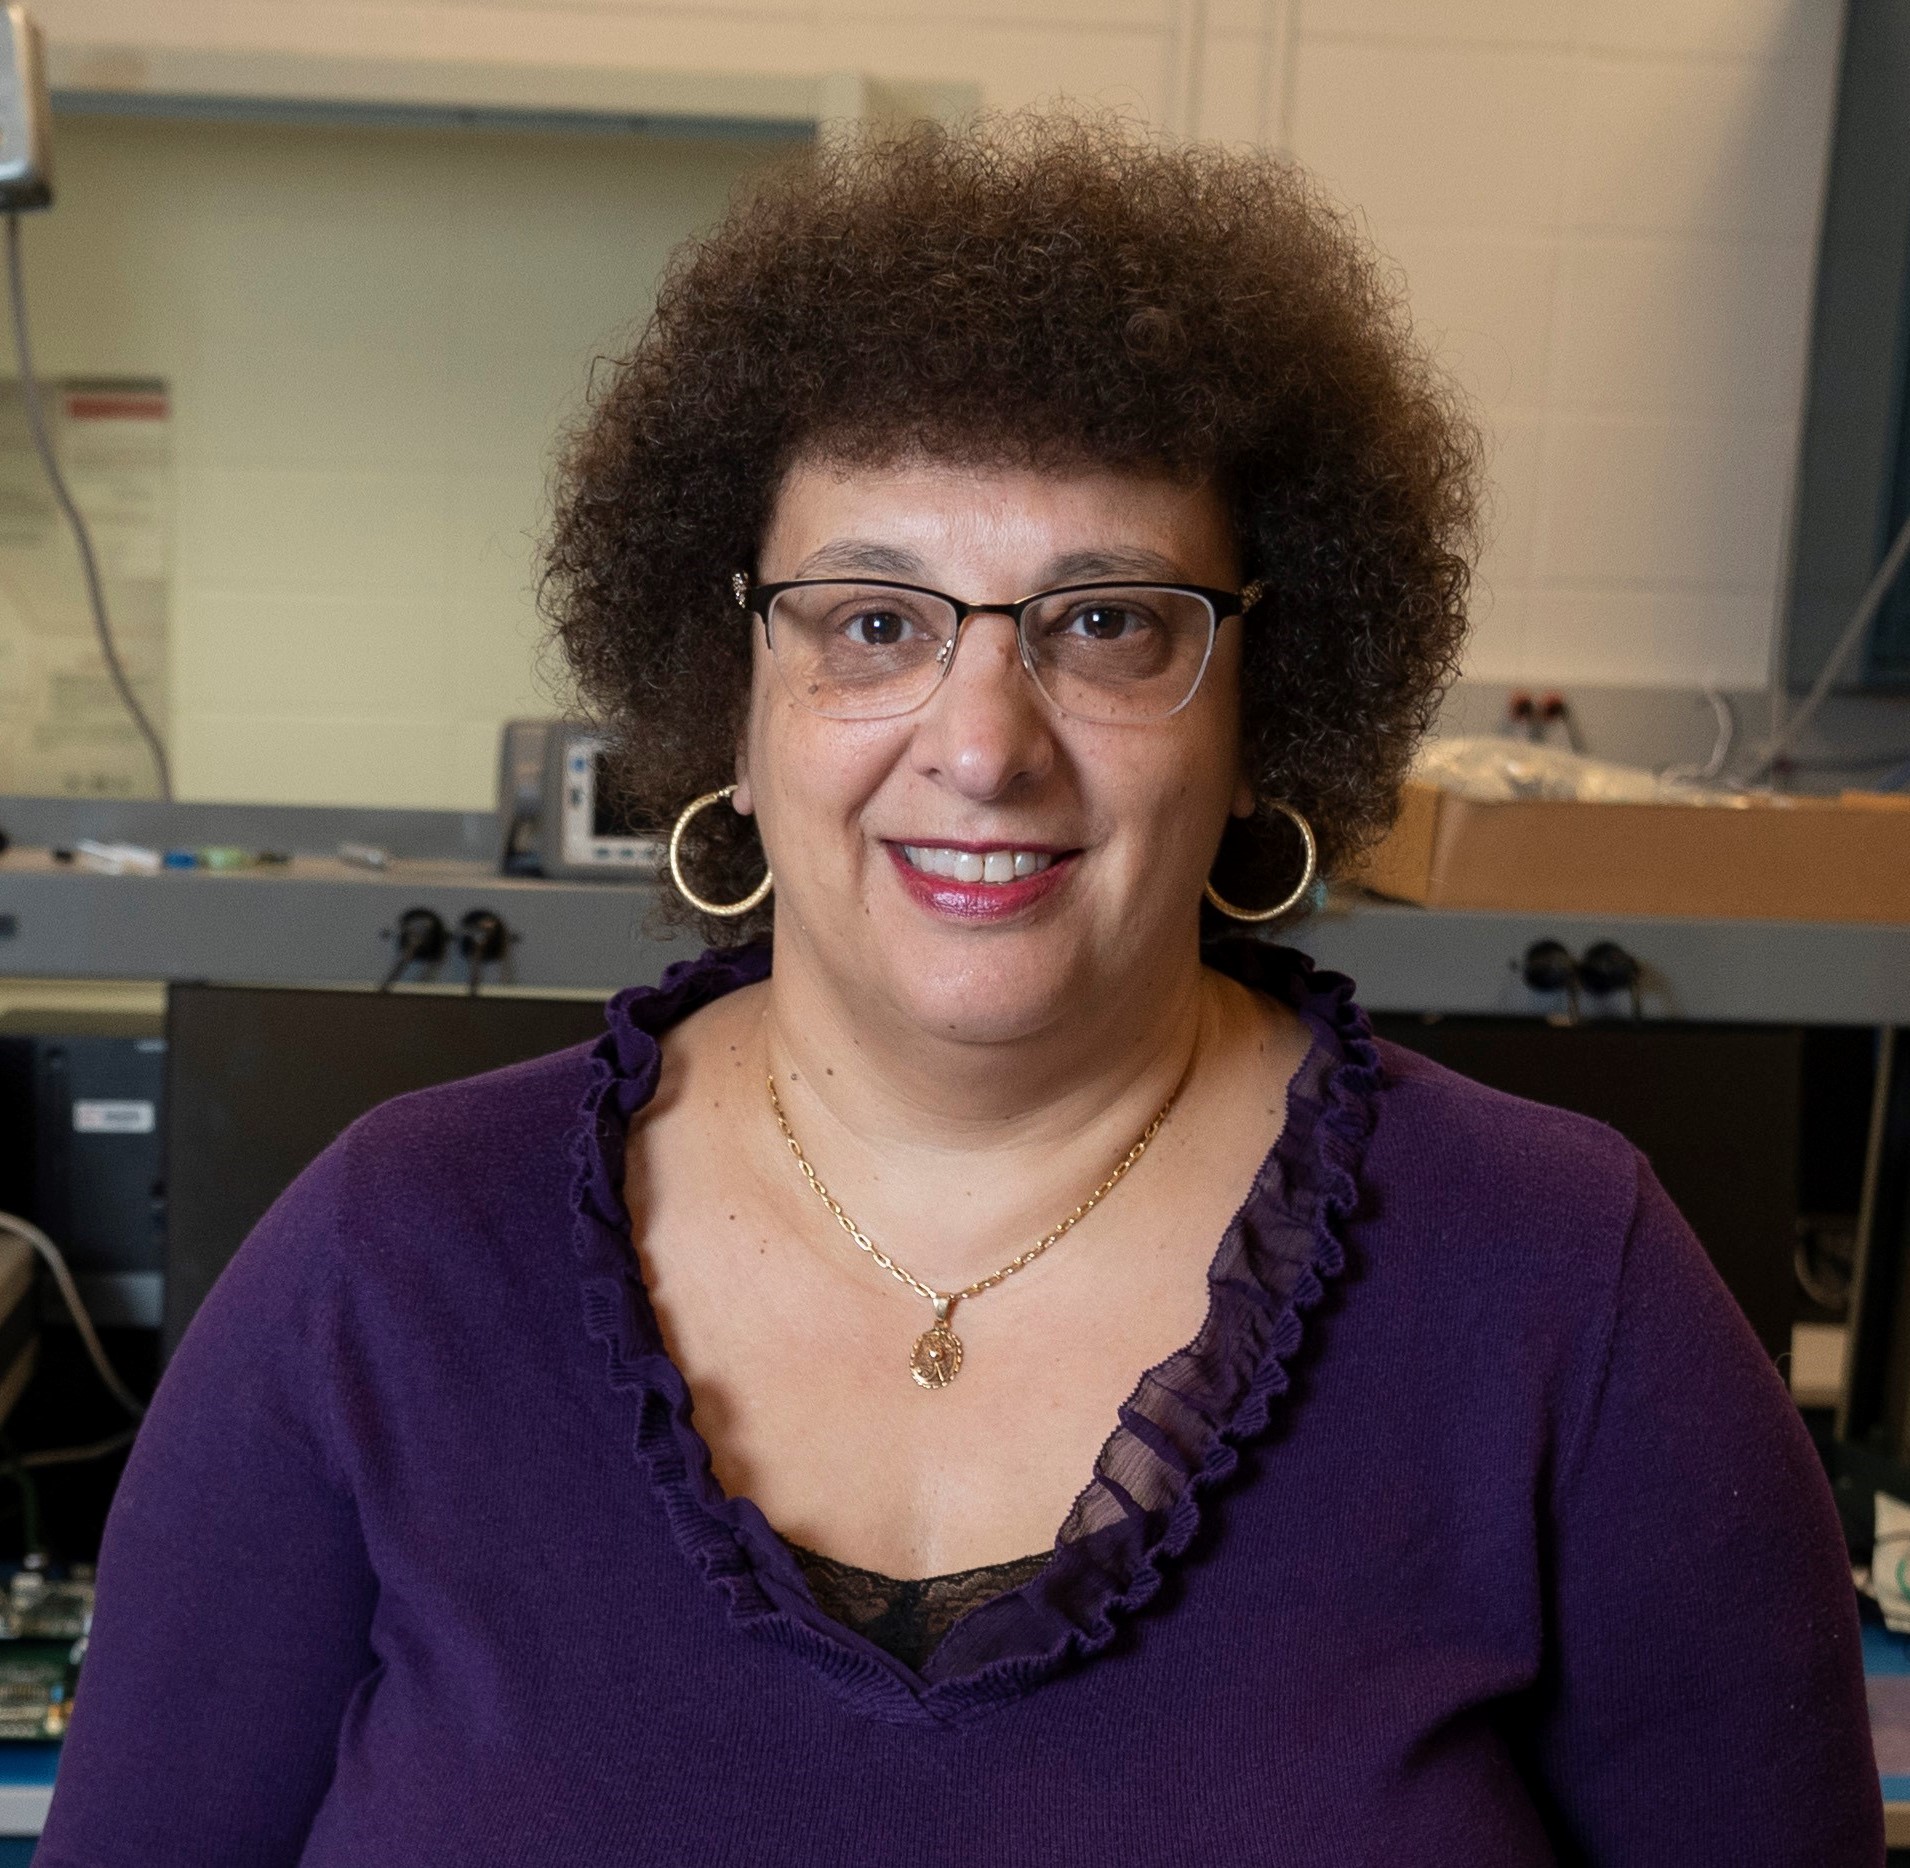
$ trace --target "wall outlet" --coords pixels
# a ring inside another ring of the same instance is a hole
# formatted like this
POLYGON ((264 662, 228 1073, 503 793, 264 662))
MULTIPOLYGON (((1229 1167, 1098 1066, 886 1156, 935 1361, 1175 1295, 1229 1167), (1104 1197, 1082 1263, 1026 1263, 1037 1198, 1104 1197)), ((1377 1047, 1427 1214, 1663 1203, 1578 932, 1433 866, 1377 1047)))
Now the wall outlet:
POLYGON ((40 30, 22 5, 10 4, 0 14, 0 211, 9 212, 49 207, 52 201, 50 106, 40 30))

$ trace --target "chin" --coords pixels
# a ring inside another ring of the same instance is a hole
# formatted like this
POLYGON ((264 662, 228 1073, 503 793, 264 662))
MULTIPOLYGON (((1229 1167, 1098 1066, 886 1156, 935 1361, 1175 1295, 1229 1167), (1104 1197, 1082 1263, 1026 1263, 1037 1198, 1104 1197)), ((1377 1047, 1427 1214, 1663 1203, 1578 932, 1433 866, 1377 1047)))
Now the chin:
POLYGON ((1084 1011, 1084 994, 1091 996, 1093 967, 1085 965, 1091 948, 1076 932, 1051 921, 1045 925, 988 929, 924 927, 895 931, 860 971, 864 991, 881 990, 903 1018, 934 1038, 974 1044, 1008 1044, 1036 1037, 1084 1011))

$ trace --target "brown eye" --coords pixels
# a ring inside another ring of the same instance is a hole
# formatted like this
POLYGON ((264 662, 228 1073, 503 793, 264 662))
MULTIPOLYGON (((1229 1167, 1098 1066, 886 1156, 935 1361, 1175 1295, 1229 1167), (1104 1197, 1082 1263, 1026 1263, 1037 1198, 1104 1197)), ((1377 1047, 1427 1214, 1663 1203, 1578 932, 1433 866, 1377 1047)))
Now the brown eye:
POLYGON ((1105 602, 1082 604, 1066 614, 1058 632, 1096 641, 1111 642, 1133 637, 1147 630, 1155 619, 1136 607, 1105 602))
POLYGON ((859 612, 848 620, 844 632, 850 641, 866 646, 881 647, 897 646, 907 639, 913 629, 910 619, 895 611, 871 611, 859 612))

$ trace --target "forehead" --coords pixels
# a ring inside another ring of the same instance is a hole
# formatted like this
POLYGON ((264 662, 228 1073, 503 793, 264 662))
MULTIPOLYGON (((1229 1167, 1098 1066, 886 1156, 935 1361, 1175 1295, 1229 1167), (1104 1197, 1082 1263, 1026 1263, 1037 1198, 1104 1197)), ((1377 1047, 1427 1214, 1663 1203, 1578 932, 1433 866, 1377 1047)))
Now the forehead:
POLYGON ((1174 581, 1228 582, 1238 575, 1226 506, 1210 483, 1155 473, 1126 473, 1088 466, 1066 469, 963 464, 913 458, 877 466, 799 459, 785 475, 773 504, 757 574, 765 580, 840 572, 923 579, 966 572, 1036 580, 1064 563, 1093 576, 1099 570, 1174 581))

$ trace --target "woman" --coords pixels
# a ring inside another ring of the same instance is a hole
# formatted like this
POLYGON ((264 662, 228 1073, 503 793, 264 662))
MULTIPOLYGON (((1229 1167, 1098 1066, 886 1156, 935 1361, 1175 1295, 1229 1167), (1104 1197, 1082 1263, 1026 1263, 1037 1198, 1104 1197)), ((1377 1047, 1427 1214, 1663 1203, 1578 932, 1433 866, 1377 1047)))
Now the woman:
POLYGON ((672 870, 725 947, 616 1002, 600 1045, 393 1103, 354 1128, 279 1202, 208 1303, 168 1375, 115 1507, 95 1641, 43 1854, 58 1868, 175 1864, 831 1863, 1874 1862, 1882 1850, 1850 1588, 1826 1487, 1782 1387, 1645 1164, 1607 1129, 1489 1092, 1375 1042, 1343 983, 1274 948, 1201 937, 1294 905, 1378 830, 1461 637, 1474 447, 1369 257, 1297 175, 1269 160, 1160 149, 1096 126, 1030 120, 839 147, 782 176, 684 258, 569 455, 549 564, 552 615, 587 692, 619 728, 632 797, 674 823, 672 870))

